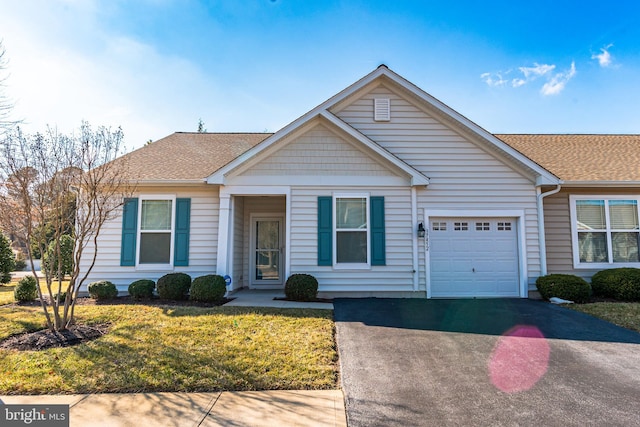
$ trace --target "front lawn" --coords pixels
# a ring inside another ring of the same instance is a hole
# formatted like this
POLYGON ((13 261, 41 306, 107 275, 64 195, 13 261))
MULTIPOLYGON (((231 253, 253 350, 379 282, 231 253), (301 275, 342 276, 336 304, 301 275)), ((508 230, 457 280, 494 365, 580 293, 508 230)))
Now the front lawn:
MULTIPOLYGON (((74 346, 36 351, 0 350, 0 394, 32 394, 179 391, 258 390, 281 389, 332 389, 337 387, 337 356, 333 333, 332 311, 326 310, 227 307, 204 308, 192 307, 121 305, 76 306, 78 320, 88 324, 111 323, 111 330, 101 338, 74 346)), ((0 306, 0 340, 16 333, 37 330, 43 325, 43 315, 40 307, 0 306)))
POLYGON ((1 285, 0 286, 0 305, 8 304, 13 302, 15 301, 14 297, 14 293, 15 283, 11 282, 12 283, 1 285))
POLYGON ((578 304, 572 304, 565 306, 578 311, 583 312, 610 322, 620 326, 640 332, 640 303, 622 302, 596 302, 598 303, 578 304))

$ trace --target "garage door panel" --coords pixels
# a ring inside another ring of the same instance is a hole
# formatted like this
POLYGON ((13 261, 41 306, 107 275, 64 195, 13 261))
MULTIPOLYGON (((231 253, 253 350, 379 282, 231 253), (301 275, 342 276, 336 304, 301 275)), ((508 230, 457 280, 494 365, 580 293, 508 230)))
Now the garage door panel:
POLYGON ((519 270, 516 220, 512 218, 433 218, 430 222, 430 270, 431 297, 496 297, 519 296, 519 270))

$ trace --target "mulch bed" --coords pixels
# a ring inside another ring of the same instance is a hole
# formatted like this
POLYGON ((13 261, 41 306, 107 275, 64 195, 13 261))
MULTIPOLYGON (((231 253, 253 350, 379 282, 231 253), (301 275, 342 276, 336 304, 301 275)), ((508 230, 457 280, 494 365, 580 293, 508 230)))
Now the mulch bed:
POLYGON ((105 324, 83 325, 74 325, 63 331, 51 331, 47 329, 34 332, 28 332, 12 336, 4 340, 0 344, 0 348, 4 349, 26 351, 36 351, 43 350, 54 347, 65 347, 96 339, 107 333, 110 327, 110 324, 105 324))

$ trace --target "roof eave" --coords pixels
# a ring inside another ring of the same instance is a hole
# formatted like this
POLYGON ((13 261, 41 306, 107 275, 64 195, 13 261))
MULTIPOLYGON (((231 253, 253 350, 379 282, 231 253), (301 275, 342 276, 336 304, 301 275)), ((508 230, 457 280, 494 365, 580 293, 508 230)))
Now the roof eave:
POLYGON ((563 186, 582 187, 640 187, 640 181, 631 181, 609 180, 605 181, 601 180, 592 181, 594 180, 567 180, 563 182, 563 186))
POLYGON ((151 186, 160 185, 187 185, 202 184, 206 183, 206 179, 137 179, 135 180, 129 180, 129 183, 135 185, 147 185, 151 186))

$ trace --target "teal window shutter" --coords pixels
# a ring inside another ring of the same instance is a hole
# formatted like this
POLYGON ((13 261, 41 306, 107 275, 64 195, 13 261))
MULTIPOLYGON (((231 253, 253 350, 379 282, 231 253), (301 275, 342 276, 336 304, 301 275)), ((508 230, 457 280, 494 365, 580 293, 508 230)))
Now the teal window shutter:
POLYGON ((174 266, 189 266, 189 251, 190 229, 190 205, 191 199, 187 198, 178 198, 176 201, 176 217, 174 243, 174 266))
POLYGON ((136 258, 137 221, 138 217, 138 198, 126 198, 123 205, 121 250, 120 266, 135 266, 136 258))
POLYGON ((386 248, 385 225, 384 202, 384 197, 378 196, 375 197, 371 196, 370 201, 371 255, 371 265, 386 265, 386 248))
POLYGON ((333 205, 331 196, 318 196, 318 266, 331 266, 333 262, 332 249, 333 246, 332 241, 333 228, 332 221, 332 215, 333 205))

